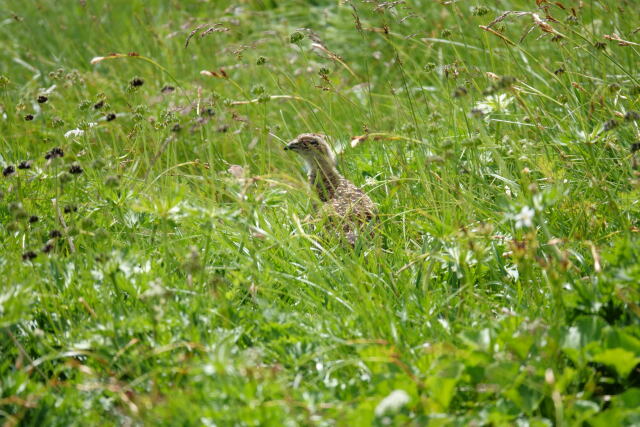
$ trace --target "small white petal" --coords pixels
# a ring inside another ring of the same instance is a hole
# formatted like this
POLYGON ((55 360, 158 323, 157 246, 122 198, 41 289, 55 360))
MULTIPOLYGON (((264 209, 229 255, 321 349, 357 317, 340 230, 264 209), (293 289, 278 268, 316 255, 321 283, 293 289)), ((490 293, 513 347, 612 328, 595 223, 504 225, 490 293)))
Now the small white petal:
POLYGON ((410 400, 410 396, 406 391, 398 389, 393 391, 381 401, 376 407, 374 412, 377 417, 379 417, 390 411, 393 412, 398 410, 402 407, 406 405, 410 400))
POLYGON ((517 220, 515 224, 516 228, 531 227, 533 226, 533 219, 535 212, 535 210, 527 206, 524 206, 519 213, 515 215, 514 219, 517 220))
POLYGON ((68 131, 64 134, 65 139, 66 138, 68 138, 80 136, 84 134, 84 130, 78 129, 73 129, 68 131))

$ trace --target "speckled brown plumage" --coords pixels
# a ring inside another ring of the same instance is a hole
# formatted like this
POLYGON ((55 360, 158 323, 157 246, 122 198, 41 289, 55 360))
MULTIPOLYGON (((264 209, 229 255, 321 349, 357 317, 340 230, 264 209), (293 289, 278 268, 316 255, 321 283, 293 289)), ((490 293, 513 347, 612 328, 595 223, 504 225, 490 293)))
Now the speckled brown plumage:
POLYGON ((374 217, 376 210, 375 205, 369 197, 360 189, 338 172, 335 165, 335 157, 332 150, 322 135, 306 133, 300 135, 286 146, 284 150, 291 150, 301 155, 306 162, 309 170, 308 176, 310 185, 314 188, 323 204, 319 211, 328 217, 332 223, 337 225, 351 244, 355 243, 358 231, 374 217))

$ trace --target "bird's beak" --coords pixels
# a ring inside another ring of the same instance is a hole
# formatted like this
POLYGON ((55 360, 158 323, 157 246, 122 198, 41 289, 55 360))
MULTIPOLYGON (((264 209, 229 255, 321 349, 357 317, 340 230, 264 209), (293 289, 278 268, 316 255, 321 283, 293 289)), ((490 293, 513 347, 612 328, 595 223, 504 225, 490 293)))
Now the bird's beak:
POLYGON ((290 142, 284 147, 284 150, 294 150, 299 147, 299 143, 298 139, 295 139, 290 142))

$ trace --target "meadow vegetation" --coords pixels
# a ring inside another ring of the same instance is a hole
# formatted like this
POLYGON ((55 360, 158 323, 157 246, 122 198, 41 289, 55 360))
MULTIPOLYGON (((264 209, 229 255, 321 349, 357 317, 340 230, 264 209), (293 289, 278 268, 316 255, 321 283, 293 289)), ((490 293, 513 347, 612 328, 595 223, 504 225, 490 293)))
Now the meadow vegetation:
POLYGON ((640 158, 640 22, 635 1, 457 1, 261 0, 159 1, 3 0, 0 10, 0 417, 5 425, 522 425, 640 425, 640 158), (374 236, 365 235, 352 247, 313 216, 317 204, 299 159, 281 148, 302 131, 329 135, 343 174, 365 190, 379 207, 374 236))

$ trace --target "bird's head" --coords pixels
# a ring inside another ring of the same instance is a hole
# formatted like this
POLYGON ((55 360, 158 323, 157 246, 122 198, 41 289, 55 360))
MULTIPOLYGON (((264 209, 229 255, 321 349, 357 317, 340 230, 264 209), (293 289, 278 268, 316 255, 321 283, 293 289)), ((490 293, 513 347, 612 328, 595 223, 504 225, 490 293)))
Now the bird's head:
POLYGON ((312 133, 305 133, 300 135, 286 145, 283 149, 296 152, 309 162, 314 164, 314 161, 323 163, 329 161, 330 165, 335 165, 335 155, 329 144, 326 142, 326 138, 324 135, 312 133))

